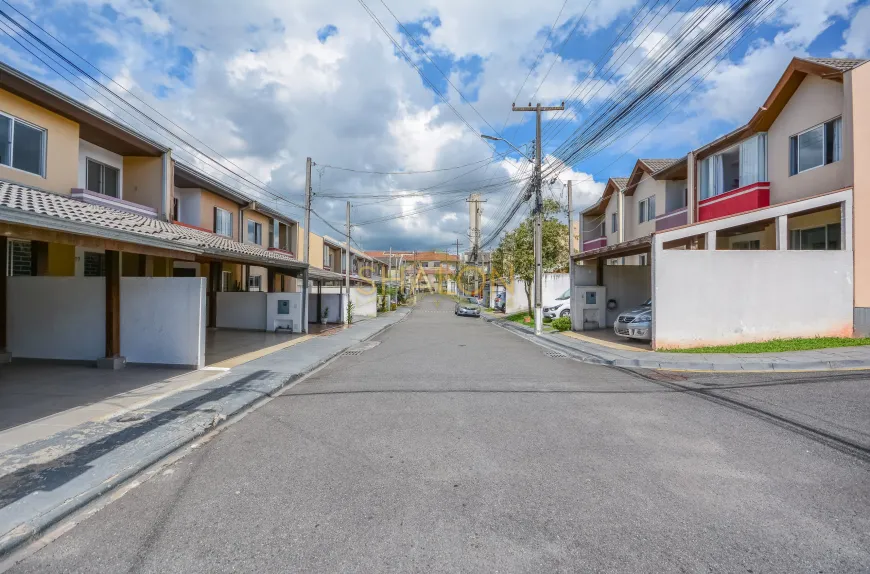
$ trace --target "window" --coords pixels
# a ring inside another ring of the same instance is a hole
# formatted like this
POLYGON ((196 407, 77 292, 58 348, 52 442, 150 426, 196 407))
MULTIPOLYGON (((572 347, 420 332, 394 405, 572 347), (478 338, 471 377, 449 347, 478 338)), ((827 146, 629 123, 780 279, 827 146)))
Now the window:
POLYGON ((789 249, 796 250, 837 250, 841 249, 840 235, 841 235, 841 224, 835 223, 813 228, 796 230, 791 230, 789 236, 789 249))
POLYGON ((254 221, 249 220, 247 227, 247 242, 262 245, 262 225, 254 221))
POLYGON ((640 266, 644 266, 648 264, 648 258, 647 254, 642 254, 639 256, 640 266))
POLYGON ((173 197, 172 202, 172 217, 173 221, 179 221, 179 201, 177 197, 173 197))
POLYGON ((6 272, 7 276, 31 276, 31 243, 28 241, 21 241, 11 240, 8 242, 7 263, 7 267, 6 272))
POLYGON ((232 284, 232 272, 228 271, 221 271, 221 282, 220 289, 223 293, 229 291, 232 284))
POLYGON ((700 199, 702 200, 731 191, 735 189, 767 180, 767 133, 759 133, 735 146, 701 161, 699 166, 700 174, 700 199))
POLYGON ((0 164, 9 166, 44 177, 45 161, 45 143, 46 131, 16 118, 0 114, 0 134, 6 134, 5 141, 0 140, 0 164))
POLYGON ((100 277, 105 276, 105 256, 103 253, 89 252, 85 252, 83 257, 84 267, 84 277, 100 277))
POLYGON ((799 173, 841 160, 841 141, 842 121, 840 117, 807 130, 790 138, 790 176, 799 173))
POLYGON ((214 233, 228 237, 232 237, 233 233, 232 213, 217 207, 214 207, 214 233))
POLYGON ((639 202, 638 207, 639 223, 643 223, 647 221, 651 221, 655 219, 655 196, 651 196, 639 202))
POLYGON ((617 218, 617 213, 612 213, 611 216, 611 228, 612 232, 614 232, 618 231, 617 218))
POLYGON ((248 291, 261 291, 261 275, 253 275, 248 277, 248 291))
POLYGON ((102 194, 113 197, 119 197, 120 170, 114 167, 106 165, 88 158, 86 165, 86 175, 87 189, 93 192, 102 194))
POLYGON ((760 240, 748 240, 746 241, 736 241, 732 243, 731 248, 733 250, 760 250, 760 240))

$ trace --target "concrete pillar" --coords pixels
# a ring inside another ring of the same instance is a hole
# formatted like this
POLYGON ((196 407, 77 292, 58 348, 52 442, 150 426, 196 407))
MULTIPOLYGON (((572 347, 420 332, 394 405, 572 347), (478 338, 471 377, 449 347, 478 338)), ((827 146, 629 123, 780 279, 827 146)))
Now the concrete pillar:
POLYGON ((775 222, 776 244, 776 250, 788 250, 788 238, 787 215, 777 216, 775 222))
POLYGON ((0 236, 0 266, 2 266, 2 272, 0 272, 0 363, 7 363, 11 361, 11 355, 6 351, 7 347, 7 282, 8 280, 6 270, 8 266, 8 240, 6 236, 0 236))
POLYGON ((717 233, 715 230, 706 233, 706 237, 705 242, 706 246, 706 250, 716 250, 717 233))
POLYGON ((105 257, 106 276, 105 295, 106 300, 105 315, 106 322, 105 327, 106 357, 97 361, 97 368, 115 370, 123 368, 127 362, 120 354, 120 287, 121 265, 121 254, 117 251, 106 250, 105 257))

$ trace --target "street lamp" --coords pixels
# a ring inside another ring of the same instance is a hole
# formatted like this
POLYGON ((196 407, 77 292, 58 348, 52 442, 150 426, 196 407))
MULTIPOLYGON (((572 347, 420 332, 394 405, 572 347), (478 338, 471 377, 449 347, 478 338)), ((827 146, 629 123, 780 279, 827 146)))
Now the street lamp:
POLYGON ((500 141, 505 143, 508 145, 529 161, 529 162, 534 163, 534 160, 528 157, 524 152, 519 149, 509 141, 501 137, 496 137, 483 134, 480 134, 480 138, 492 141, 500 141))

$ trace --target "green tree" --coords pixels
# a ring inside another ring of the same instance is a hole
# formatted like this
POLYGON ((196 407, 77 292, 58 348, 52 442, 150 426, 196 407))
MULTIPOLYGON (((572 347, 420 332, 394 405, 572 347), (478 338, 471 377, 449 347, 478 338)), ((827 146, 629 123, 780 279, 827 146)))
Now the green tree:
MULTIPOLYGON (((507 233, 492 255, 493 272, 508 282, 515 277, 521 279, 524 283, 529 312, 532 310, 532 293, 534 281, 534 216, 530 216, 512 231, 507 233)), ((542 241, 542 263, 544 272, 555 272, 568 266, 568 227, 557 218, 563 209, 557 201, 549 199, 543 203, 542 241)))

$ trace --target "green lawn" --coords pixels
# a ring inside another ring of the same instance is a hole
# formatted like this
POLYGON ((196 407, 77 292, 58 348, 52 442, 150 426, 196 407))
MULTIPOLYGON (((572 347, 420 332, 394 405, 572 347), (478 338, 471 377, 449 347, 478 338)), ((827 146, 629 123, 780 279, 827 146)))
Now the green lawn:
MULTIPOLYGON (((517 323, 522 324, 531 328, 534 328, 534 320, 532 317, 528 323, 524 322, 524 318, 528 316, 531 317, 531 315, 527 312, 520 312, 504 317, 504 319, 517 323)), ((543 323, 543 331, 555 331, 555 329, 548 323, 543 323)))
POLYGON ((778 339, 764 342, 736 344, 732 345, 683 349, 661 349, 662 352, 697 353, 767 353, 812 350, 828 348, 870 345, 870 338, 853 338, 819 337, 813 338, 778 339))

